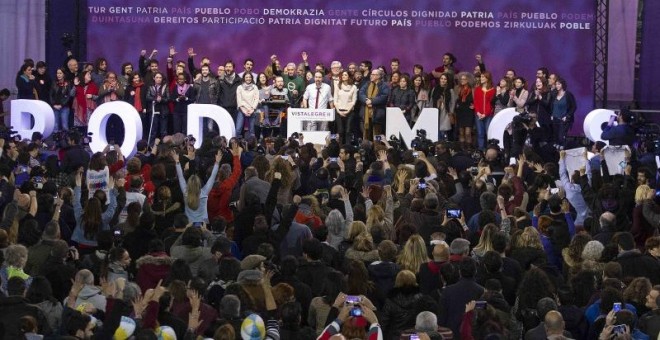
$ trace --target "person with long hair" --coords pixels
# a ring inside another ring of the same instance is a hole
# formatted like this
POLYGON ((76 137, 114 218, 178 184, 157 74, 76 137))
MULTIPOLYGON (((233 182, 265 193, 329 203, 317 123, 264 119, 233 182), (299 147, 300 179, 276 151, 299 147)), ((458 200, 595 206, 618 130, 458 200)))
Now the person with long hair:
POLYGON ((238 110, 239 111, 236 116, 236 136, 243 136, 244 130, 245 120, 247 120, 248 130, 248 136, 255 136, 255 124, 257 117, 257 113, 256 113, 259 102, 260 93, 259 88, 255 85, 252 73, 245 72, 243 76, 243 82, 236 90, 238 110))
POLYGON ((538 301, 546 297, 554 299, 556 290, 549 277, 544 270, 534 267, 529 270, 523 277, 518 290, 516 301, 512 309, 512 313, 525 324, 525 320, 530 319, 530 316, 537 314, 536 310, 538 301))
POLYGON ((101 277, 104 278, 109 282, 114 282, 117 278, 122 278, 128 281, 129 277, 127 270, 132 260, 128 251, 122 247, 113 247, 108 253, 101 268, 101 277))
POLYGON ((456 122, 455 126, 458 130, 458 139, 461 144, 468 147, 466 149, 471 149, 473 145, 472 131, 475 121, 475 109, 472 85, 473 82, 471 73, 463 72, 458 75, 459 83, 457 90, 457 99, 455 111, 456 118, 456 122))
POLYGON ((399 76, 399 72, 395 72, 392 76, 392 81, 395 81, 395 74, 399 78, 395 86, 392 87, 388 103, 388 107, 396 107, 400 108, 409 124, 413 123, 411 113, 413 108, 416 104, 416 99, 414 90, 411 87, 410 79, 407 75, 399 76))
POLYGON ((539 233, 534 227, 526 227, 522 232, 513 245, 510 257, 518 261, 520 264, 523 270, 528 270, 532 264, 544 264, 548 261, 542 244, 539 233))
POLYGON ((529 93, 526 88, 527 84, 525 79, 521 77, 516 77, 513 82, 514 88, 510 90, 509 97, 509 107, 514 107, 517 113, 521 113, 525 112, 526 108, 526 104, 528 99, 529 93))
MULTIPOLYGON (((266 125, 270 125, 268 101, 270 99, 270 95, 273 85, 269 84, 269 80, 267 76, 263 73, 259 73, 255 82, 259 91, 259 104, 257 110, 257 114, 259 115, 258 122, 260 127, 265 124, 266 125)), ((263 134, 260 130, 258 134, 263 134)))
POLYGON ((429 95, 429 91, 426 85, 425 79, 423 74, 417 74, 412 77, 412 88, 415 93, 416 104, 412 109, 411 114, 411 118, 413 125, 424 108, 433 107, 429 95))
MULTIPOLYGON (((452 84, 449 83, 449 76, 445 74, 439 76, 438 84, 431 90, 430 99, 431 106, 439 110, 439 118, 438 127, 440 135, 439 138, 444 139, 448 138, 447 133, 452 129, 452 125, 456 123, 455 109, 457 100, 456 92, 454 90, 452 84)), ((421 79, 421 77, 417 77, 416 79, 421 79)))
POLYGON ((492 243, 492 239, 495 233, 499 232, 499 227, 492 223, 488 223, 483 229, 480 236, 478 244, 472 249, 472 257, 480 263, 486 252, 494 250, 492 243))
POLYGON ((87 71, 83 73, 83 80, 81 81, 79 77, 75 77, 73 81, 75 88, 75 95, 72 107, 74 111, 74 126, 86 127, 90 117, 96 107, 96 101, 99 91, 97 85, 92 80, 91 71, 87 71))
POLYGON ((56 78, 50 90, 50 100, 55 116, 55 128, 54 132, 61 131, 67 131, 69 128, 69 119, 70 111, 69 104, 73 96, 75 96, 75 87, 66 80, 64 68, 58 68, 56 72, 56 78))
POLYGON ((511 79, 505 77, 500 80, 496 89, 495 101, 494 106, 494 114, 496 114, 502 110, 508 107, 510 96, 510 91, 512 88, 511 79))
POLYGON ((134 106, 140 117, 142 122, 143 132, 148 131, 149 127, 149 122, 146 115, 147 111, 147 100, 146 96, 148 91, 139 73, 137 72, 132 74, 130 84, 128 84, 124 93, 125 95, 124 100, 130 104, 134 106))
POLYGON ((337 115, 335 119, 335 123, 336 131, 339 135, 343 143, 349 143, 352 139, 351 129, 353 125, 354 110, 357 100, 358 89, 353 83, 353 81, 348 71, 342 71, 340 75, 340 80, 334 90, 334 104, 337 115))
POLYGON ((33 65, 26 63, 21 66, 21 67, 16 78, 16 85, 18 89, 17 99, 36 99, 36 84, 35 77, 33 74, 33 65))
POLYGON ((362 295, 367 297, 377 307, 381 307, 384 300, 384 296, 380 290, 369 277, 368 271, 364 263, 360 261, 351 260, 346 263, 344 270, 347 276, 346 288, 345 293, 349 295, 362 295))
POLYGON ((51 284, 44 276, 35 276, 33 279, 31 284, 26 293, 25 299, 31 304, 35 305, 41 309, 46 317, 51 330, 58 330, 60 327, 62 318, 63 308, 62 304, 53 296, 53 292, 51 284))
POLYGON ((490 72, 483 72, 480 76, 480 80, 479 85, 474 88, 474 100, 475 122, 477 133, 477 142, 479 149, 483 151, 485 148, 487 138, 487 134, 490 123, 494 115, 494 111, 493 102, 497 91, 493 88, 492 75, 490 72))
MULTIPOLYGON (((82 169, 79 169, 75 176, 75 183, 73 204, 76 221, 76 226, 71 237, 72 241, 77 242, 81 254, 85 254, 97 247, 97 234, 101 231, 110 229, 109 221, 113 218, 117 205, 117 201, 118 191, 115 185, 113 176, 109 176, 108 186, 109 190, 107 197, 109 206, 104 210, 100 199, 95 195, 87 200, 84 210, 81 201, 82 169)), ((123 179, 119 179, 117 185, 123 186, 123 179)))
POLYGON ((550 100, 551 116, 553 132, 553 140, 559 148, 563 148, 565 146, 566 138, 568 132, 572 126, 575 112, 577 108, 574 95, 570 92, 568 90, 566 81, 562 78, 558 78, 555 84, 555 88, 556 92, 551 95, 550 100))
POLYGON ((534 84, 533 92, 530 91, 526 104, 528 112, 536 114, 537 120, 543 130, 551 131, 551 120, 549 103, 550 93, 548 84, 548 80, 542 77, 537 77, 534 84))
POLYGON ((219 164, 223 155, 220 149, 215 156, 215 162, 210 177, 202 188, 200 177, 196 175, 191 175, 186 182, 179 160, 179 155, 176 151, 172 151, 171 155, 176 165, 177 176, 182 193, 184 193, 185 211, 186 215, 191 223, 200 222, 209 223, 207 207, 208 194, 212 188, 219 169, 219 164))
POLYGON ((568 247, 561 250, 563 260, 563 264, 564 273, 572 274, 573 275, 582 268, 582 264, 583 260, 582 255, 584 249, 588 242, 592 240, 591 236, 588 234, 576 234, 572 239, 568 247))
POLYGON ((333 304, 341 292, 345 290, 346 286, 346 281, 344 275, 340 272, 332 270, 332 271, 327 272, 326 277, 323 281, 322 295, 314 297, 311 301, 307 317, 307 323, 315 330, 317 335, 320 335, 325 327, 330 314, 332 313, 333 304))
POLYGON ((417 234, 410 237, 406 242, 397 260, 397 263, 402 270, 408 270, 416 274, 419 272, 421 264, 429 261, 427 253, 427 248, 422 237, 417 234))

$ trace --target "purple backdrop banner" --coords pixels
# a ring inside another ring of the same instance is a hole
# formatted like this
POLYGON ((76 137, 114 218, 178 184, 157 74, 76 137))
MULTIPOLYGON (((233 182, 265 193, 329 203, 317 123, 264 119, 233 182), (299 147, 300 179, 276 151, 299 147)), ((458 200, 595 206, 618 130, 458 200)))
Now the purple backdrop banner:
POLYGON ((187 47, 193 47, 198 56, 210 56, 213 68, 227 59, 234 59, 240 72, 244 58, 250 57, 255 60, 255 71, 261 71, 268 65, 270 55, 277 54, 282 64, 301 61, 300 52, 308 51, 310 63, 323 62, 328 66, 333 59, 345 64, 368 59, 375 65, 389 65, 390 58, 399 57, 403 71, 412 73, 413 64, 420 63, 428 71, 440 65, 444 52, 451 52, 459 59, 456 65, 459 70, 471 71, 476 64, 475 55, 482 54, 488 69, 499 79, 508 67, 529 80, 533 80, 537 68, 543 66, 565 78, 579 103, 574 133, 581 134, 582 119, 593 107, 593 63, 595 2, 570 0, 540 1, 515 0, 407 1, 394 0, 368 1, 285 0, 275 1, 251 0, 166 0, 152 1, 88 0, 88 61, 103 56, 109 60, 111 69, 117 70, 123 61, 137 62, 140 50, 159 49, 159 59, 163 62, 170 44, 179 52, 175 59, 185 59, 187 47))

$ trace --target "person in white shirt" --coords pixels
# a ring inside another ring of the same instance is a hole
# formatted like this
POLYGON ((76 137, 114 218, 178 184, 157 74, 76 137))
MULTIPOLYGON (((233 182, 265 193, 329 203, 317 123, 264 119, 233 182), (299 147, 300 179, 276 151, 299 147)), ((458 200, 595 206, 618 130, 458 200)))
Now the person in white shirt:
MULTIPOLYGON (((334 107, 331 86, 323 82, 323 73, 317 71, 314 75, 314 83, 307 86, 303 96, 302 108, 321 109, 325 109, 329 108, 334 109, 334 107)), ((303 130, 308 131, 325 131, 328 127, 328 122, 320 122, 312 121, 310 122, 304 122, 303 126, 303 130)))

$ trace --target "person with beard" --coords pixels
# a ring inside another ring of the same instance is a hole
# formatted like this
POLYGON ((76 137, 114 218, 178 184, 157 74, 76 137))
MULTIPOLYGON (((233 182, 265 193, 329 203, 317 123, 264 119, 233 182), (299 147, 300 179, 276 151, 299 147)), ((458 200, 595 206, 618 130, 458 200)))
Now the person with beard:
POLYGON ((218 78, 219 90, 218 105, 226 109, 234 120, 236 120, 236 115, 238 110, 237 97, 237 93, 238 87, 244 82, 234 71, 235 65, 233 61, 229 60, 225 62, 225 71, 224 76, 218 78))
POLYGON ((278 75, 275 79, 274 85, 270 90, 270 95, 269 97, 271 102, 268 105, 270 112, 272 112, 268 114, 269 126, 275 127, 279 127, 279 136, 287 136, 287 127, 286 110, 289 105, 289 90, 284 87, 284 78, 278 75), (271 118, 271 113, 275 112, 276 117, 271 118))
POLYGON ((99 58, 95 61, 94 66, 94 71, 92 74, 92 78, 98 87, 101 87, 104 83, 104 82, 107 77, 107 60, 104 58, 99 58))
MULTIPOLYGON (((275 76, 281 76, 285 86, 288 90, 288 97, 291 107, 300 107, 302 96, 305 89, 305 80, 297 75, 295 63, 288 63, 284 73, 277 69, 276 65, 277 61, 277 55, 271 56, 272 67, 275 76)), ((307 55, 304 51, 302 55, 304 62, 307 63, 307 55)))
POLYGON ((133 70, 133 66, 130 62, 126 62, 121 65, 121 70, 120 75, 121 75, 117 80, 121 85, 125 90, 132 81, 133 70))

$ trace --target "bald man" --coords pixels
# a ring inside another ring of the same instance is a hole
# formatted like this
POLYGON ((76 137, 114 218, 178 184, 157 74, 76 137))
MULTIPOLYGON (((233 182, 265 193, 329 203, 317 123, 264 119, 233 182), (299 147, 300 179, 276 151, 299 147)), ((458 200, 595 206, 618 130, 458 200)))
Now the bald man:
POLYGON ((561 314, 557 311, 551 311, 546 314, 544 321, 544 325, 547 337, 547 339, 552 340, 563 340, 570 339, 565 336, 565 323, 561 314))

